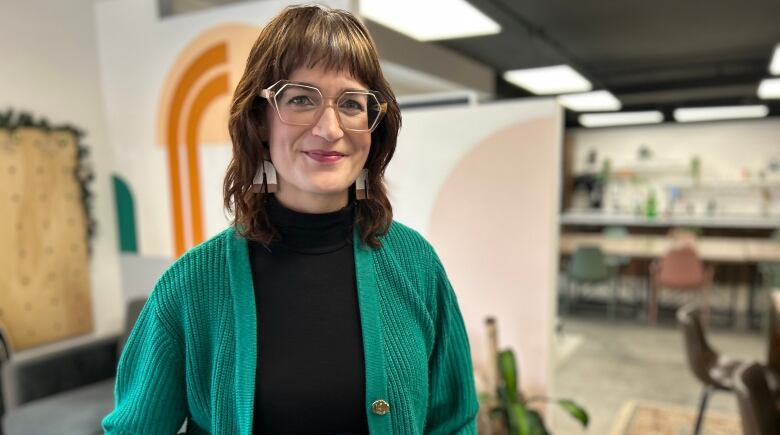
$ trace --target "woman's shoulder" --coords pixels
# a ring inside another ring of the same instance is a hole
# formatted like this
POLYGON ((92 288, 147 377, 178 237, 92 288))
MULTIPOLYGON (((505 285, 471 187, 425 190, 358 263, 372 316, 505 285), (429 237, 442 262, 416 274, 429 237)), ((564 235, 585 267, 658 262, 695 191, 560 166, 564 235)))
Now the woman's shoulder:
POLYGON ((231 249, 235 243, 240 241, 233 227, 229 227, 205 241, 189 249, 171 264, 163 273, 158 280, 156 288, 164 287, 173 289, 191 288, 207 276, 223 273, 227 270, 225 266, 231 249))
POLYGON ((186 318, 192 324, 195 313, 211 313, 222 312, 217 309, 199 309, 216 301, 226 303, 231 299, 227 296, 230 291, 229 285, 228 266, 229 251, 240 245, 242 239, 236 239, 236 231, 232 228, 227 228, 209 239, 188 250, 176 260, 161 274, 149 296, 147 303, 172 331, 177 331, 184 327, 186 318))
POLYGON ((382 238, 383 244, 387 243, 396 248, 407 248, 428 250, 432 250, 431 244, 416 230, 406 225, 395 220, 393 220, 388 231, 382 238))
POLYGON ((415 264, 429 266, 431 262, 436 261, 437 257, 434 249, 428 240, 416 230, 406 225, 394 220, 391 225, 387 233, 380 239, 382 244, 381 250, 387 254, 406 259, 413 260, 415 264))

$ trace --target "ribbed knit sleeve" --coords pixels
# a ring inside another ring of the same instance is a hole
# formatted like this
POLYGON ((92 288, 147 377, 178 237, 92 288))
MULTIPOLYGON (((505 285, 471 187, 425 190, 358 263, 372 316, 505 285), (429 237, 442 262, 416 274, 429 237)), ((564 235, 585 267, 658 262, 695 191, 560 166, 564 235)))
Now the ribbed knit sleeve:
POLYGON ((118 366, 115 390, 115 408, 102 422, 106 434, 141 434, 148 435, 163 434, 168 435, 175 434, 182 425, 186 416, 185 369, 181 343, 172 331, 172 327, 160 313, 159 283, 145 305, 126 344, 118 366))
POLYGON ((425 434, 431 435, 444 434, 477 434, 476 417, 479 408, 474 381, 470 349, 464 325, 456 297, 442 265, 434 253, 434 287, 436 339, 429 364, 430 372, 430 390, 428 412, 426 423, 425 434))

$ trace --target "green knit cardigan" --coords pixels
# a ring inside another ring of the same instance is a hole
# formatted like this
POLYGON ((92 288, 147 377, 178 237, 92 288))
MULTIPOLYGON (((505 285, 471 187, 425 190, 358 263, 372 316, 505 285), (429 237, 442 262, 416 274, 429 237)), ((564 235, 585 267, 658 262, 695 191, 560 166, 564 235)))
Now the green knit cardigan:
MULTIPOLYGON (((101 422, 107 434, 174 434, 187 418, 189 433, 252 434, 257 359, 256 308, 246 240, 230 228, 187 252, 162 275, 151 294, 129 338, 119 362, 115 391, 115 409, 101 422)), ((365 403, 370 434, 476 434, 476 416, 478 409, 469 346, 457 301, 444 270, 432 247, 415 231, 394 221, 379 250, 370 248, 354 236, 356 275, 365 357, 366 392, 365 403), (381 400, 389 404, 389 412, 374 403, 381 400)), ((300 416, 306 418, 307 408, 321 405, 300 397, 300 416)))

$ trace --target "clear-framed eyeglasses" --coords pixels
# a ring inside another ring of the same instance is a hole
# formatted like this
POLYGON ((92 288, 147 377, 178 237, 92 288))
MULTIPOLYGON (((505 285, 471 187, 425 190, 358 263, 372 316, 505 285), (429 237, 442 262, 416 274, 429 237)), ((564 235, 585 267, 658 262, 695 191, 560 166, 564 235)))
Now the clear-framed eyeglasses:
POLYGON ((379 92, 367 90, 347 90, 335 97, 324 97, 321 91, 315 86, 285 80, 281 80, 261 91, 261 97, 266 98, 276 111, 282 123, 289 125, 304 126, 311 126, 318 122, 326 107, 332 106, 326 102, 326 99, 336 103, 333 107, 340 125, 342 129, 356 132, 371 132, 376 128, 387 109, 387 104, 379 92))

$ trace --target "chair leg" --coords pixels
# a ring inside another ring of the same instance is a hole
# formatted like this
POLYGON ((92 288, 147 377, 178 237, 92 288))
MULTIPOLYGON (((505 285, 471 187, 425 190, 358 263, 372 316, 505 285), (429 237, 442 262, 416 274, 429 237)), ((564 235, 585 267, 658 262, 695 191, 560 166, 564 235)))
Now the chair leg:
POLYGON ((648 313, 647 311, 648 319, 648 324, 651 326, 655 326, 657 321, 658 309, 657 298, 658 300, 658 289, 651 282, 648 288, 649 290, 648 313))
POLYGON ((633 292, 633 299, 634 297, 633 305, 634 315, 637 319, 641 319, 642 314, 645 312, 647 295, 646 290, 646 286, 645 281, 638 277, 632 284, 633 292))
POLYGON ((613 279, 612 286, 612 297, 610 302, 608 306, 608 316, 609 320, 614 321, 616 317, 616 313, 618 298, 618 282, 617 278, 613 279))
POLYGON ((699 435, 706 407, 711 390, 709 386, 705 386, 702 391, 700 399, 700 404, 697 418, 695 424, 693 435, 699 435))
POLYGON ((729 326, 733 328, 735 325, 735 321, 736 317, 735 312, 735 307, 737 291, 737 284, 730 288, 730 296, 729 319, 729 326))

